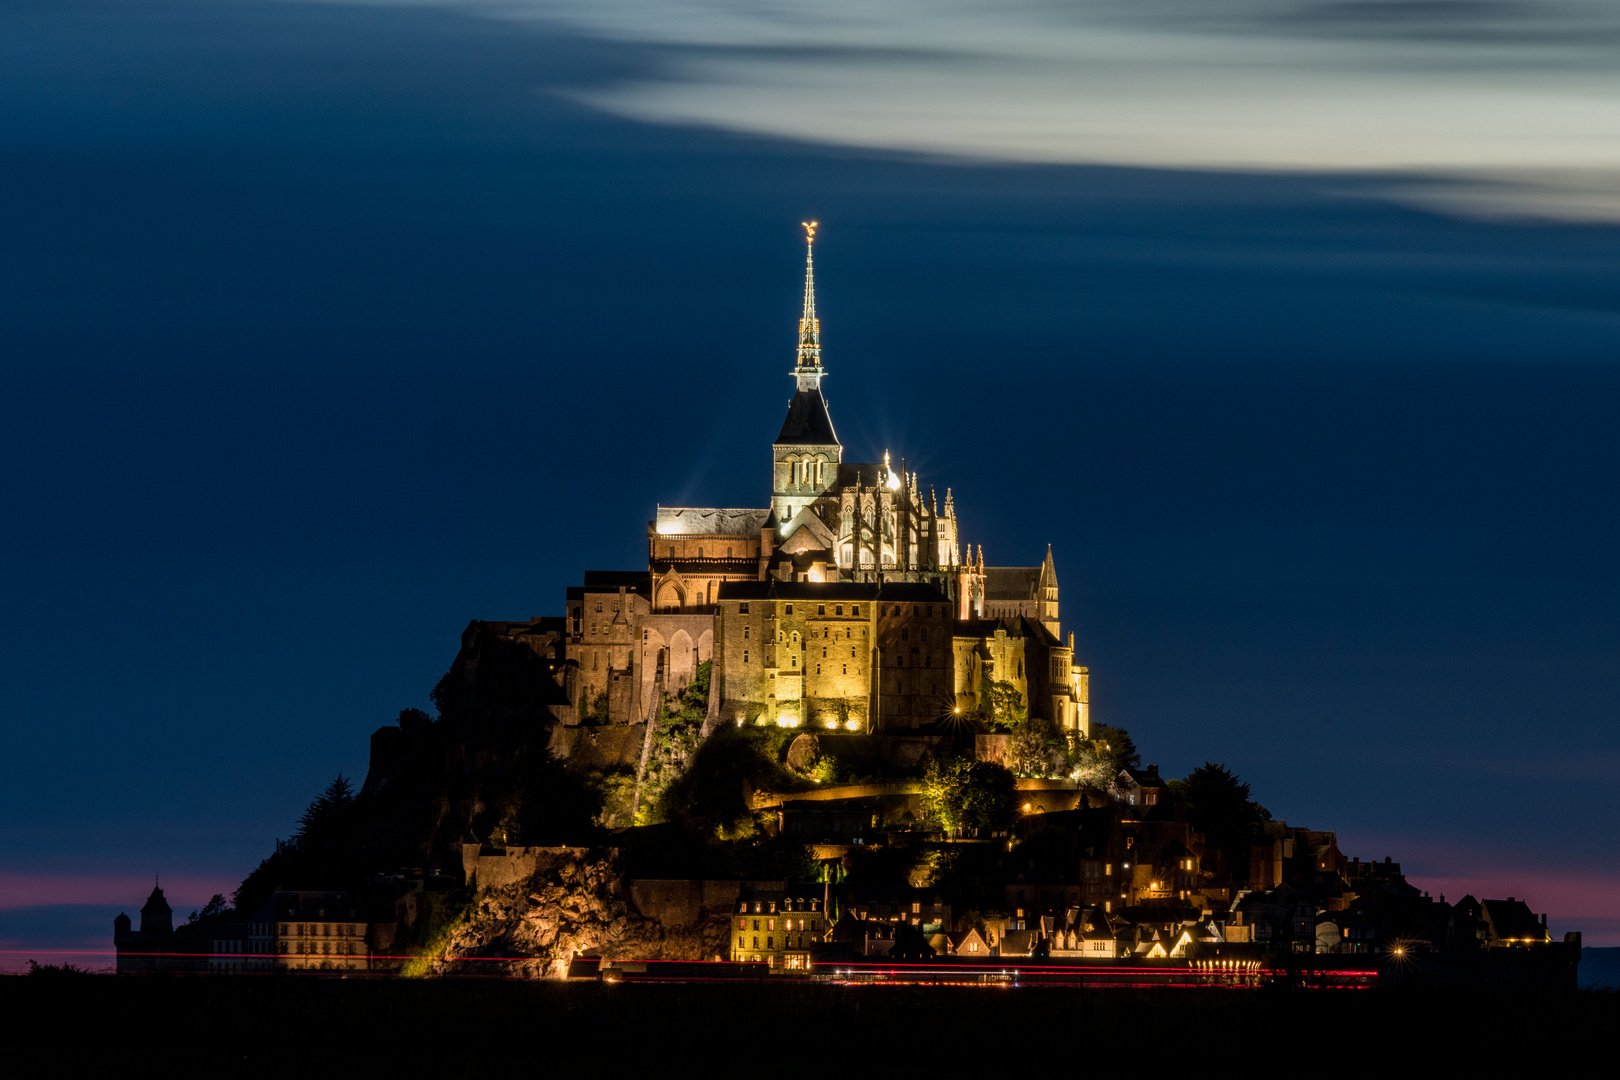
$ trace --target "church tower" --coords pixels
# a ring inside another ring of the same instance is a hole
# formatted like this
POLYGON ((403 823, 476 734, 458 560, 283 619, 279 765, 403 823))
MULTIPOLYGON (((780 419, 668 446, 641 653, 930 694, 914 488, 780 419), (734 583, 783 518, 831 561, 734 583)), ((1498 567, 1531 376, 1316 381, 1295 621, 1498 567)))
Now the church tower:
POLYGON ((826 372, 822 364, 818 317, 816 317, 813 272, 813 243, 817 222, 804 222, 807 235, 807 253, 803 312, 799 325, 797 363, 792 373, 797 386, 780 433, 773 446, 772 511, 776 528, 782 528, 836 484, 842 453, 820 386, 826 372))

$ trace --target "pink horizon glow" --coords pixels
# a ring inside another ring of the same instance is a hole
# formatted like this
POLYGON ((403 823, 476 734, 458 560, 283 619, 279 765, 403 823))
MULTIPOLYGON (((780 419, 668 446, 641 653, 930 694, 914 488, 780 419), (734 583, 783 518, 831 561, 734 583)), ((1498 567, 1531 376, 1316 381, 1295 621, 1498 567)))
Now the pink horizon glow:
MULTIPOLYGON (((151 893, 155 881, 150 875, 118 872, 105 874, 17 873, 0 873, 0 910, 51 905, 82 904, 128 905, 131 911, 137 911, 151 893)), ((171 907, 184 918, 182 908, 201 907, 217 892, 229 896, 237 882, 221 882, 217 877, 183 873, 172 876, 160 875, 158 880, 171 907)))

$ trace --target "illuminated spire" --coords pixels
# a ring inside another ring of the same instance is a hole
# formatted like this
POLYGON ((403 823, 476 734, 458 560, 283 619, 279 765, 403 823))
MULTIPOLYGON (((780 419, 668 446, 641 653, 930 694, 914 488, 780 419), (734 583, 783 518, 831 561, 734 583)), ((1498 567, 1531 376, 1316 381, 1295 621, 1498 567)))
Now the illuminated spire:
POLYGON ((818 379, 822 372, 820 352, 819 325, 815 307, 813 268, 813 242, 818 223, 814 221, 802 222, 807 238, 807 251, 803 311, 799 326, 798 356, 795 374, 805 381, 803 377, 809 375, 818 379))

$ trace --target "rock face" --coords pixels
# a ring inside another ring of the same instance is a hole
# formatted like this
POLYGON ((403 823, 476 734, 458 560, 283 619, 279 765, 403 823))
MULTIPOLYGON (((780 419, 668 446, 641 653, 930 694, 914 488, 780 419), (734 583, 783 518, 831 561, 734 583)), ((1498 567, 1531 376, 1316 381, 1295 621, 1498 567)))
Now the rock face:
POLYGON ((726 954, 730 923, 724 914, 702 919, 696 925, 668 927, 636 910, 629 900, 617 849, 554 848, 529 850, 536 855, 534 871, 529 877, 497 888, 478 891, 471 915, 453 932, 443 957, 433 963, 436 975, 502 974, 540 978, 565 978, 570 959, 577 955, 640 960, 708 960, 726 954))

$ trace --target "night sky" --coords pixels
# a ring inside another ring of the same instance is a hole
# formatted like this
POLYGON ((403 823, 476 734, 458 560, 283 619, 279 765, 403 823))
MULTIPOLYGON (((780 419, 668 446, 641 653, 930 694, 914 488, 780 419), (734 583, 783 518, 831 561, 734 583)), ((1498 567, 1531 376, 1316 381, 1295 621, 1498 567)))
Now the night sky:
POLYGON ((283 3, 21 1, 0 7, 0 720, 0 941, 2 968, 58 948, 110 948, 111 916, 138 908, 158 873, 179 915, 235 885, 336 773, 363 778, 370 731, 428 698, 469 620, 556 614, 582 570, 644 567, 644 529, 657 504, 764 505, 773 439, 790 392, 806 218, 819 218, 817 282, 831 410, 849 460, 892 454, 956 500, 965 535, 995 565, 1035 564, 1053 544, 1065 623, 1092 672, 1093 718, 1125 727, 1168 776, 1224 761, 1279 819, 1336 832, 1345 855, 1394 860, 1433 893, 1522 897, 1591 944, 1620 944, 1620 663, 1620 225, 1526 210, 1492 216, 1414 193, 1434 177, 1392 170, 1194 169, 954 156, 865 133, 846 144, 712 118, 654 119, 603 102, 677 81, 702 48, 459 9, 283 3))

